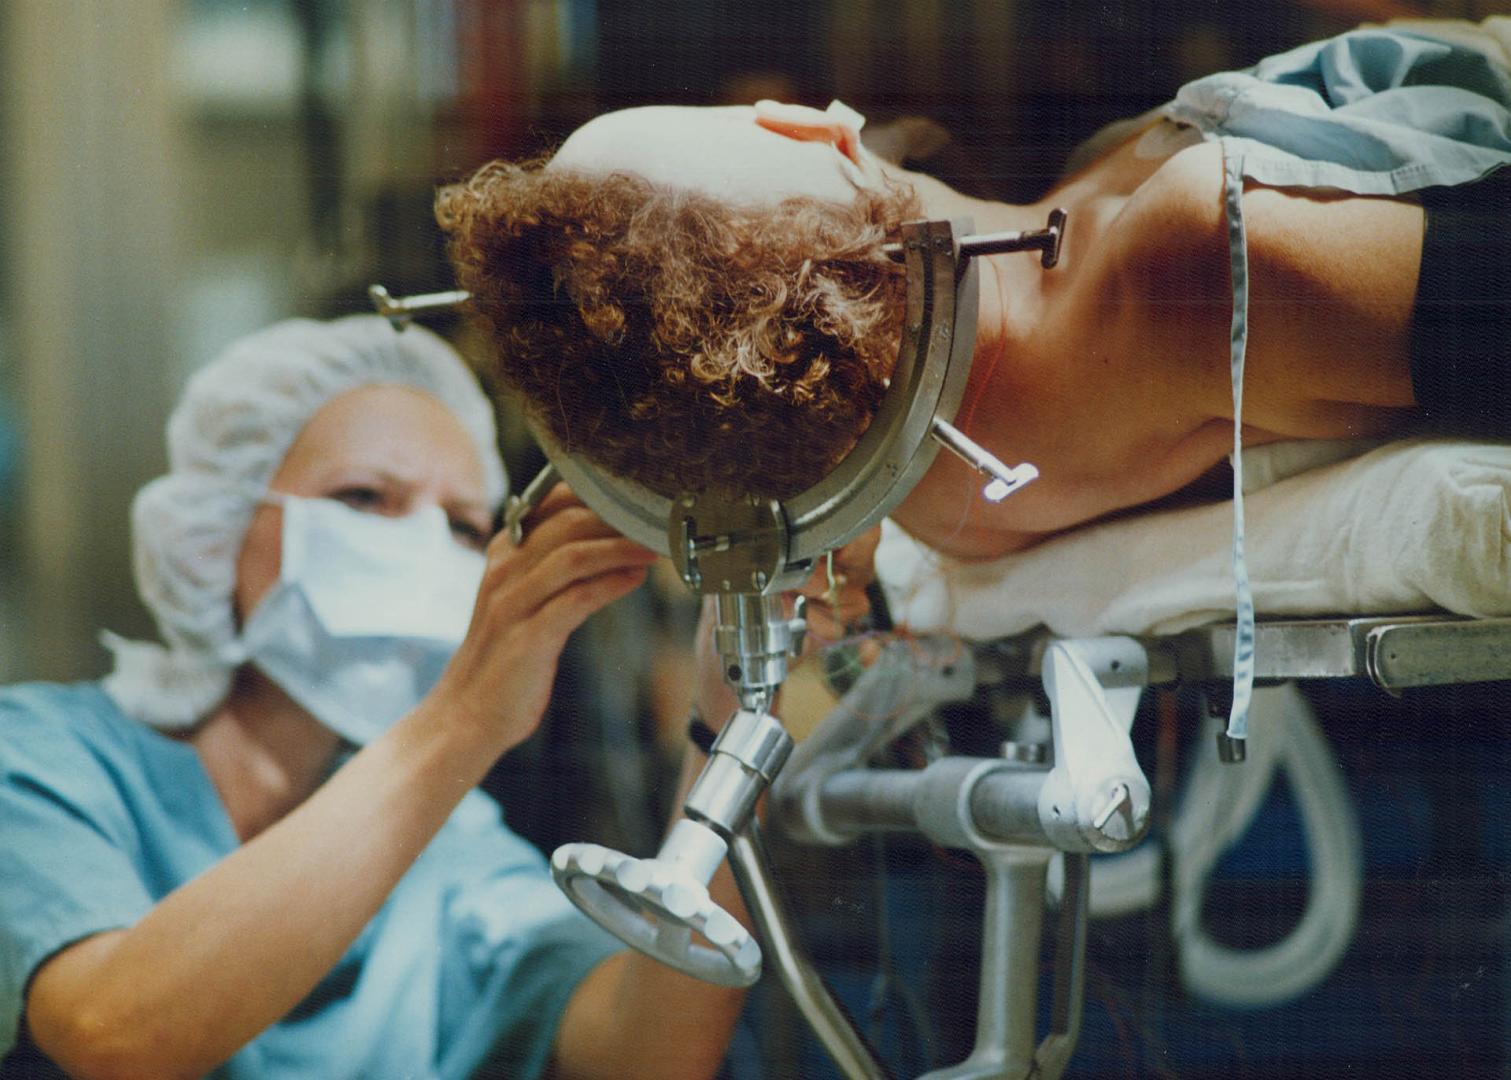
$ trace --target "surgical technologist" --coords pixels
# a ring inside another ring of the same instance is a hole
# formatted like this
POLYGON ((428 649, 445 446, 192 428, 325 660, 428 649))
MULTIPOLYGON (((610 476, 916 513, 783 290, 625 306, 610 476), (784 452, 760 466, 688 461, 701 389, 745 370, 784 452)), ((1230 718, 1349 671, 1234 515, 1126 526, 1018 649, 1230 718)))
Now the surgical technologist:
POLYGON ((102 684, 15 686, 0 695, 0 1075, 107 1077, 536 1077, 704 1077, 717 1067, 740 1005, 740 994, 697 983, 609 940, 557 891, 539 854, 507 829, 491 801, 473 789, 492 762, 533 732, 547 702, 560 649, 575 626, 640 583, 653 554, 613 532, 561 488, 541 504, 520 547, 488 536, 505 484, 490 407, 466 367, 443 341, 415 327, 399 335, 377 317, 287 322, 238 342, 194 377, 168 426, 170 471, 138 494, 133 517, 137 581, 168 647, 112 640, 117 668, 102 684))

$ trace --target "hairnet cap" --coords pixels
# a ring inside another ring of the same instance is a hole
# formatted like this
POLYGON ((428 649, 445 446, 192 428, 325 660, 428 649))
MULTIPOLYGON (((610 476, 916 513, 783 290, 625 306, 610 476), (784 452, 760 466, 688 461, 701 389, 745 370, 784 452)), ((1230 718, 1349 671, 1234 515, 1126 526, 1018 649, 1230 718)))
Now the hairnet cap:
POLYGON ((399 332, 379 316, 353 316, 333 321, 289 320, 236 341, 191 378, 167 425, 169 471, 140 490, 132 507, 134 569, 139 592, 167 647, 103 636, 116 661, 104 687, 125 713, 160 727, 188 727, 200 721, 226 696, 233 670, 245 659, 233 609, 237 559, 255 508, 299 432, 324 404, 346 391, 373 384, 399 384, 428 392, 448 407, 474 439, 483 466, 487 495, 496 505, 504 497, 507 481, 497 446, 493 408, 465 363, 444 340, 416 325, 399 332))

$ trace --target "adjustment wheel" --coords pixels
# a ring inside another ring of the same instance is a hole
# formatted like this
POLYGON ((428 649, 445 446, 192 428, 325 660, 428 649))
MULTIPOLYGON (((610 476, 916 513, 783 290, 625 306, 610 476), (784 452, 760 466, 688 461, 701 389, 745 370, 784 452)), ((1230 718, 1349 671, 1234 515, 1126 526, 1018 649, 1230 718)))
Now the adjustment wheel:
MULTIPOLYGON (((760 977, 761 953, 758 943, 746 928, 714 902, 687 862, 663 857, 639 859, 590 843, 570 843, 557 848, 551 860, 553 877, 566 894, 600 926, 637 949, 684 973, 717 985, 748 988, 760 977)), ((693 825, 685 819, 678 826, 693 825)))

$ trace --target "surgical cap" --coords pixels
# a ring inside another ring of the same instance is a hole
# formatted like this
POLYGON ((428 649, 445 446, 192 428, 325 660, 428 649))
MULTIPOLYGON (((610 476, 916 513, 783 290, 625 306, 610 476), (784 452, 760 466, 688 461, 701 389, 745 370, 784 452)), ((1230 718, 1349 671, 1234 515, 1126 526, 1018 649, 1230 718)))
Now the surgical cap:
POLYGON ((140 593, 166 645, 127 641, 107 632, 102 638, 115 657, 115 668, 103 686, 125 713, 160 728, 186 728, 200 722, 227 694, 234 669, 246 659, 233 609, 239 552, 255 510, 298 433, 324 404, 346 391, 372 384, 398 384, 427 391, 448 407, 473 438, 482 462, 487 493, 495 505, 505 496, 507 479, 497 446, 493 408, 464 362, 444 340, 416 325, 399 332, 378 316, 353 316, 330 322, 291 319, 236 341, 192 377, 167 424, 168 472, 141 489, 132 506, 133 568, 140 593))

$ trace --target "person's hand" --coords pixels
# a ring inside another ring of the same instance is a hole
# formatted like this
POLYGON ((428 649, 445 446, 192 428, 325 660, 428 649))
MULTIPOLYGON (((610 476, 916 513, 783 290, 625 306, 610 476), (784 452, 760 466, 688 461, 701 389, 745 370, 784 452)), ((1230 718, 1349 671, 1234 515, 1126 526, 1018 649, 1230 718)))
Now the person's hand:
POLYGON ((808 599, 806 614, 810 636, 822 643, 832 643, 844 637, 848 626, 863 618, 871 609, 866 589, 875 576, 875 555, 881 536, 879 525, 834 552, 832 584, 827 559, 820 558, 814 573, 798 592, 808 599))
POLYGON ((650 550, 621 536, 578 500, 564 484, 557 485, 527 519, 524 541, 516 548, 503 531, 489 544, 486 568, 468 633, 429 699, 465 722, 496 727, 500 753, 524 741, 537 728, 550 696, 559 658, 569 636, 588 616, 632 591, 644 581, 647 569, 657 556, 650 550))

